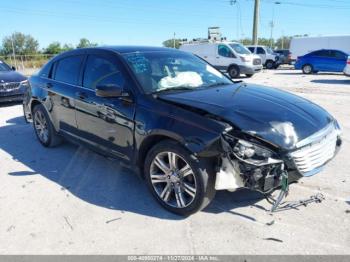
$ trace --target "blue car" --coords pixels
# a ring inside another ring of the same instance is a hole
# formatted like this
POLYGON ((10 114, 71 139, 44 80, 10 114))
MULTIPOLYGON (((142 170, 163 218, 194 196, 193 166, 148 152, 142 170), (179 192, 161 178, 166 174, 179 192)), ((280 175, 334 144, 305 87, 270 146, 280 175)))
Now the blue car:
POLYGON ((314 51, 303 56, 297 58, 295 65, 295 69, 302 70, 304 74, 316 73, 320 71, 333 72, 343 72, 348 56, 345 52, 337 50, 322 49, 320 50, 314 51))

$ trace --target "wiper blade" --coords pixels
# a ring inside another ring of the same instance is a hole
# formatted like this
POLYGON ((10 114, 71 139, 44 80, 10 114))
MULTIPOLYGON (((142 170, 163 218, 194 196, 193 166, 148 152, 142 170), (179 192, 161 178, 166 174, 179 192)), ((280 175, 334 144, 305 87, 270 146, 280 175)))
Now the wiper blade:
POLYGON ((221 83, 215 83, 205 86, 206 87, 213 87, 220 86, 229 85, 229 83, 225 83, 223 82, 221 83))
POLYGON ((186 90, 194 90, 197 88, 185 87, 168 87, 170 88, 165 88, 158 90, 154 92, 153 93, 153 94, 157 94, 163 92, 169 91, 186 90))

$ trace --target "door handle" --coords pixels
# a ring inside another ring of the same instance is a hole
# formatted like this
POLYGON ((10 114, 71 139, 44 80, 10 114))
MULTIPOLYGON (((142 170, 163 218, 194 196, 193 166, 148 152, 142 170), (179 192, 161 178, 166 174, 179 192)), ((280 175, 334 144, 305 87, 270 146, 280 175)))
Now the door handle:
POLYGON ((51 89, 53 87, 52 83, 47 83, 46 86, 46 88, 51 89))
POLYGON ((82 100, 86 99, 87 96, 86 93, 82 92, 76 92, 76 96, 80 99, 82 100))

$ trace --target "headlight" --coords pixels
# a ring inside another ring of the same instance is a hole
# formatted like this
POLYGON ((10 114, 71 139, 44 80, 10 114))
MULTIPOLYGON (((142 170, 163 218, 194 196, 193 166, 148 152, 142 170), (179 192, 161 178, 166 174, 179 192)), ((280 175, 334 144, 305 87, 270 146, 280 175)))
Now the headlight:
POLYGON ((236 153, 241 157, 244 158, 261 158, 265 159, 272 156, 273 153, 269 150, 262 147, 243 140, 238 140, 233 150, 236 153))
POLYGON ((279 163, 283 161, 278 159, 273 158, 274 154, 275 153, 266 148, 259 145, 254 144, 247 141, 242 140, 238 140, 235 145, 233 149, 233 154, 240 160, 248 163, 253 165, 257 165, 259 166, 268 164, 279 163))

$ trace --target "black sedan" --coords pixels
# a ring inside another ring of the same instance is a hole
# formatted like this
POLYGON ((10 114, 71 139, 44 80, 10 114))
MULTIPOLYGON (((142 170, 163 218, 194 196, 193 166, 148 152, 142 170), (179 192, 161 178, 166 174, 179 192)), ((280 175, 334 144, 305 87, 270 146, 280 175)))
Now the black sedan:
POLYGON ((50 147, 58 145, 64 138, 89 147, 102 154, 125 162, 140 173, 157 201, 168 210, 183 215, 188 215, 204 208, 214 197, 216 190, 234 190, 244 187, 267 194, 281 186, 281 194, 275 203, 279 202, 288 189, 288 184, 305 176, 310 176, 320 172, 323 166, 334 157, 341 144, 340 129, 336 120, 321 107, 305 99, 277 89, 249 84, 233 82, 207 63, 194 55, 173 49, 130 46, 80 49, 60 54, 43 67, 39 73, 29 79, 24 104, 26 118, 32 121, 37 138, 43 146, 50 147))
POLYGON ((23 96, 25 89, 25 87, 20 84, 27 80, 27 78, 21 74, 15 71, 15 68, 10 66, 4 62, 0 60, 0 102, 14 102, 23 101, 23 96))

